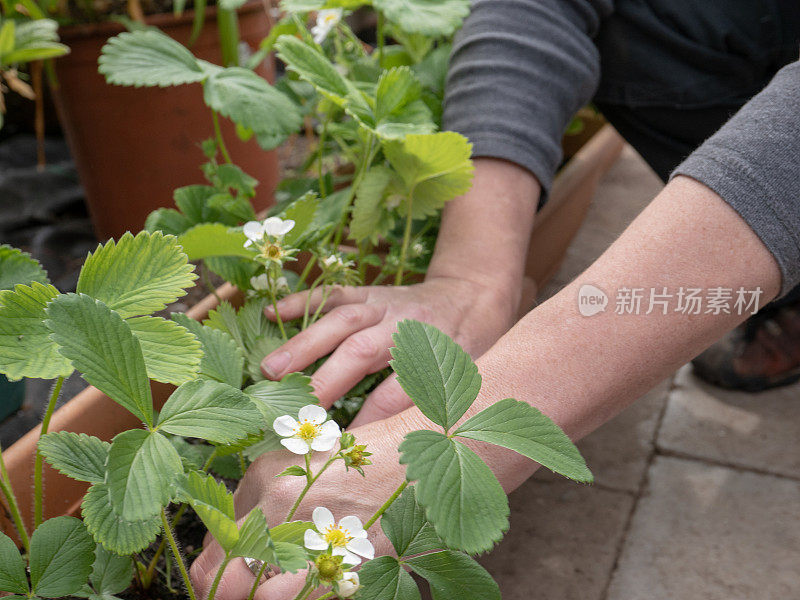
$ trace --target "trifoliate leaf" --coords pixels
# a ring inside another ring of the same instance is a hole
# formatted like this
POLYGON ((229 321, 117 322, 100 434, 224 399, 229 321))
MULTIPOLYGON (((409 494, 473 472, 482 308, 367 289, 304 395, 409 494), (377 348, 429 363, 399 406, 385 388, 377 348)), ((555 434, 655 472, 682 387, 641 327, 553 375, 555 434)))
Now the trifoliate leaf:
POLYGON ((483 600, 501 600, 501 594, 497 584, 489 573, 478 563, 464 553, 445 550, 407 559, 403 562, 409 566, 416 573, 427 580, 431 587, 433 597, 437 600, 459 600, 467 598, 479 598, 483 600))
POLYGON ((207 75, 193 55, 181 44, 155 28, 150 28, 131 32, 124 32, 112 38, 103 46, 99 60, 99 72, 105 76, 108 83, 127 86, 158 86, 163 87, 203 81, 207 75))
MULTIPOLYGON (((175 189, 173 193, 173 200, 180 211, 191 221, 191 225, 198 224, 204 222, 216 222, 220 221, 220 215, 215 213, 208 208, 208 200, 220 191, 214 186, 194 184, 175 189)), ((225 223, 232 226, 237 223, 225 223)))
POLYGON ((253 402, 239 389, 216 381, 201 379, 182 384, 168 399, 159 416, 158 428, 171 434, 204 439, 217 444, 230 444, 259 431, 264 427, 260 413, 253 402))
POLYGON ((236 525, 234 507, 233 494, 229 492, 223 482, 218 482, 211 476, 195 471, 189 474, 181 485, 181 493, 182 499, 190 504, 210 532, 226 552, 233 549, 239 539, 239 531, 236 525))
POLYGON ((295 544, 286 542, 276 541, 274 543, 278 566, 284 571, 294 573, 301 569, 305 569, 308 565, 308 558, 307 553, 302 544, 295 544))
POLYGON ((310 83, 321 93, 340 106, 344 105, 346 97, 351 93, 352 88, 323 53, 293 36, 285 35, 279 37, 275 45, 279 58, 285 62, 288 68, 302 78, 310 83))
POLYGON ((0 590, 3 591, 28 596, 29 588, 26 572, 26 566, 15 543, 9 537, 0 532, 0 590))
POLYGON ((352 213, 352 219, 350 225, 350 235, 354 240, 359 241, 370 240, 375 246, 380 238, 386 236, 394 225, 394 219, 384 203, 384 197, 388 186, 395 176, 392 170, 381 166, 376 166, 368 171, 357 188, 352 213))
POLYGON ((255 382, 259 382, 265 379, 260 366, 264 357, 281 347, 286 342, 280 337, 262 337, 256 339, 252 344, 246 355, 247 373, 255 382))
POLYGON ((481 388, 481 377, 469 354, 445 334, 434 327, 417 321, 406 320, 398 323, 398 329, 393 338, 396 347, 391 350, 393 359, 390 364, 398 377, 398 381, 417 406, 427 417, 447 430, 453 426, 473 403, 481 388))
POLYGON ((375 115, 378 121, 385 118, 398 111, 411 102, 420 98, 422 90, 420 83, 409 67, 396 67, 384 71, 381 75, 376 88, 376 98, 375 115))
POLYGON ((203 352, 203 356, 200 366, 200 376, 221 382, 237 388, 241 386, 244 357, 241 349, 227 333, 202 325, 184 314, 171 314, 171 318, 190 331, 199 339, 203 352))
POLYGON ((49 379, 71 374, 73 370, 72 363, 58 352, 58 346, 50 338, 50 331, 44 324, 46 304, 60 294, 53 286, 46 286, 35 282, 30 286, 19 285, 13 290, 0 290, 0 371, 13 381, 23 377, 49 379))
POLYGON ((490 443, 513 450, 566 477, 584 483, 593 482, 593 477, 579 451, 565 433, 543 413, 526 403, 511 399, 506 399, 498 402, 464 422, 453 435, 490 443))
POLYGON ((272 564, 277 564, 274 545, 272 541, 266 519, 260 508, 254 508, 248 515, 240 527, 238 541, 229 554, 235 557, 251 557, 272 564))
POLYGON ((191 228, 181 235, 178 239, 181 246, 188 256, 193 261, 215 256, 238 256, 252 259, 255 255, 254 251, 243 247, 247 239, 241 230, 232 228, 219 223, 202 223, 191 228))
MULTIPOLYGON (((423 218, 435 215, 447 201, 467 192, 471 186, 474 168, 470 159, 472 146, 465 137, 457 133, 448 131, 425 135, 411 134, 400 140, 387 141, 384 145, 384 152, 390 163, 402 178, 407 191, 411 196, 411 204, 410 208, 413 218, 423 218)), ((405 203, 400 206, 401 212, 408 212, 409 206, 405 203)))
POLYGON ((203 325, 226 332, 230 335, 243 350, 245 350, 244 336, 239 323, 236 309, 227 301, 222 301, 217 307, 209 312, 207 318, 203 321, 203 325))
POLYGON ((84 379, 149 425, 153 424, 153 407, 150 387, 140 344, 128 325, 117 312, 110 310, 106 305, 83 294, 65 294, 54 299, 47 308, 47 320, 45 324, 52 333, 52 339, 58 344, 60 353, 72 361, 73 366, 81 372, 84 379))
POLYGON ((381 519, 381 527, 400 558, 443 548, 444 544, 437 535, 433 527, 427 520, 424 510, 417 502, 415 496, 414 485, 406 489, 384 514, 381 519))
POLYGON ((405 32, 423 34, 427 36, 451 36, 462 24, 464 18, 470 13, 470 0, 373 0, 374 7, 385 15, 387 19, 405 32))
POLYGON ((127 322, 133 333, 139 340, 149 378, 157 381, 179 385, 194 379, 198 376, 202 354, 201 345, 195 336, 175 322, 160 317, 143 316, 130 318, 127 322))
POLYGON ((277 146, 300 127, 302 119, 294 104, 288 98, 262 78, 249 69, 237 67, 230 67, 211 75, 204 84, 204 100, 209 107, 238 124, 252 130, 256 135, 263 149, 270 150, 277 146))
POLYGON ((265 380, 245 388, 244 393, 251 398, 270 428, 275 419, 286 414, 296 417, 300 408, 310 404, 319 404, 318 400, 313 394, 313 389, 310 383, 311 378, 300 373, 289 373, 280 381, 273 381, 265 380))
POLYGON ((50 519, 42 523, 31 536, 30 563, 31 588, 35 595, 45 598, 58 598, 71 595, 79 591, 90 575, 95 557, 94 551, 96 546, 83 523, 77 518, 64 516, 50 519))
POLYGON ((107 464, 107 480, 112 504, 116 511, 126 520, 134 521, 147 519, 158 514, 161 509, 169 503, 173 496, 173 487, 176 479, 183 471, 180 457, 172 444, 160 433, 141 430, 130 430, 118 434, 112 441, 107 464))
POLYGON ((380 556, 367 562, 358 572, 361 588, 358 594, 359 600, 420 600, 421 596, 416 584, 410 575, 394 557, 386 556, 380 556))
POLYGON ((130 555, 146 548, 154 541, 161 528, 161 523, 158 516, 153 516, 146 519, 135 521, 124 520, 114 509, 111 501, 108 484, 104 483, 98 483, 91 486, 84 497, 82 504, 82 516, 87 528, 97 542, 102 544, 106 549, 120 555, 130 555))
POLYGON ((148 314, 162 309, 185 294, 185 290, 193 286, 196 276, 193 272, 194 267, 190 264, 174 236, 165 236, 159 232, 151 233, 142 231, 134 237, 129 233, 124 234, 117 243, 111 240, 104 245, 99 245, 94 254, 90 254, 81 271, 77 286, 77 292, 86 294, 101 301, 124 318, 148 314))
POLYGON ((96 557, 92 569, 90 580, 93 588, 97 595, 104 599, 125 591, 129 586, 133 577, 133 562, 131 556, 120 556, 105 549, 102 545, 98 543, 95 553, 96 557))
POLYGON ((110 444, 88 434, 61 431, 48 433, 41 437, 38 443, 39 450, 50 465, 64 475, 76 480, 93 483, 98 483, 104 481, 110 444))
POLYGON ((168 208, 159 208, 149 214, 144 225, 144 230, 151 233, 158 231, 166 235, 170 235, 179 236, 192 226, 193 222, 183 214, 174 209, 168 208))
POLYGON ((415 490, 418 503, 425 509, 426 515, 440 537, 448 547, 472 554, 489 551, 508 528, 509 509, 506 495, 493 473, 477 455, 463 444, 437 432, 429 431, 415 431, 406 435, 399 448, 401 454, 400 463, 407 465, 406 478, 410 481, 416 481, 415 490))
POLYGON ((38 261, 32 258, 29 254, 3 243, 0 247, 0 290, 10 290, 19 284, 28 285, 37 282, 45 285, 49 283, 47 274, 38 261))

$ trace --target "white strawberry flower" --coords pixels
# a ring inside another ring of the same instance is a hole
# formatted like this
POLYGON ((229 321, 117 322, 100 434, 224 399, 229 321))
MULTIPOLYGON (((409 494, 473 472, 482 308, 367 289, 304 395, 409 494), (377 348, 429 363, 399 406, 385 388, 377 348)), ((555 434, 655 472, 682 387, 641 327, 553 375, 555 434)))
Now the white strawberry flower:
POLYGON ((316 507, 311 515, 316 531, 309 529, 304 532, 304 546, 310 550, 325 550, 332 546, 332 556, 342 556, 342 562, 349 565, 359 565, 362 557, 371 560, 374 556, 374 548, 372 544, 367 538, 367 533, 358 517, 352 516, 343 517, 337 525, 331 511, 323 507, 316 507))
POLYGON ((307 454, 311 451, 330 451, 341 436, 341 431, 338 425, 333 421, 327 420, 327 412, 319 405, 307 405, 300 409, 297 420, 288 415, 278 417, 273 424, 274 431, 284 439, 280 440, 281 444, 294 453, 302 455, 307 454))
POLYGON ((336 593, 339 598, 350 598, 361 588, 358 574, 354 572, 347 572, 342 575, 342 577, 336 584, 336 593))
POLYGON ((250 278, 251 287, 255 290, 263 291, 269 289, 269 280, 268 275, 264 273, 250 278))
POLYGON ((289 285, 286 277, 282 276, 277 278, 275 282, 276 291, 280 291, 289 290, 289 285))
POLYGON ((311 31, 315 44, 321 44, 333 29, 341 20, 343 13, 342 8, 336 8, 332 9, 326 9, 318 11, 316 20, 316 24, 312 27, 311 31))
POLYGON ((247 239, 244 244, 245 249, 254 243, 263 239, 265 233, 264 224, 258 221, 249 221, 244 224, 242 230, 247 239))

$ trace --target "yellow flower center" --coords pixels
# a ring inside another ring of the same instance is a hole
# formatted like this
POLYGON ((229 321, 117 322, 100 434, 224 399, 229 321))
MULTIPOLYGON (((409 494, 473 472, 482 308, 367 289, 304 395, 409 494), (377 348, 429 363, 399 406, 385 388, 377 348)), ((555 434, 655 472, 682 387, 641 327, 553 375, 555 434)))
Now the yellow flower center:
POLYGON ((351 538, 349 532, 338 527, 333 527, 325 531, 324 538, 328 543, 334 547, 342 547, 346 545, 351 538))
POLYGON ((327 25, 333 23, 335 23, 338 19, 338 15, 334 14, 328 14, 323 17, 323 22, 327 25))
POLYGON ((275 244, 268 244, 264 249, 264 255, 271 259, 277 259, 282 255, 282 251, 281 247, 275 244))
POLYGON ((319 427, 311 422, 305 421, 300 425, 297 431, 296 435, 303 440, 307 442, 313 441, 317 436, 319 432, 319 427))

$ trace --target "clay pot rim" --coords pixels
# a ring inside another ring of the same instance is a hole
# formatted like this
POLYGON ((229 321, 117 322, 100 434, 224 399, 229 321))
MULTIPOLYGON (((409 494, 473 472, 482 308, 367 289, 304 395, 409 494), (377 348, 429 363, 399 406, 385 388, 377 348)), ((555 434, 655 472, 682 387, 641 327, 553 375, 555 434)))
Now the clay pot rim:
MULTIPOLYGON (((61 41, 68 45, 70 40, 82 39, 96 37, 111 37, 127 30, 121 23, 110 21, 104 21, 99 23, 79 23, 59 27, 58 31, 61 41)), ((195 10, 186 10, 180 16, 176 16, 172 13, 159 13, 146 16, 145 23, 150 26, 154 26, 166 30, 193 22, 195 10)), ((236 12, 245 14, 266 9, 266 3, 262 0, 248 0, 236 12)), ((205 8, 206 17, 214 17, 219 7, 215 5, 205 8)))

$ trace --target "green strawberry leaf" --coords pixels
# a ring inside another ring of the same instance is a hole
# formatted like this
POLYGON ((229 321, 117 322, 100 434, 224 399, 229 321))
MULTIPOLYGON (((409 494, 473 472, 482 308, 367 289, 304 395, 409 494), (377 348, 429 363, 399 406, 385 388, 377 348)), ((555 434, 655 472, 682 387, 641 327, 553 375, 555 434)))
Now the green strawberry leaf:
POLYGON ((118 434, 112 441, 107 464, 107 482, 113 507, 124 519, 130 521, 145 520, 157 514, 173 498, 173 488, 178 476, 184 473, 180 457, 173 445, 160 433, 141 430, 130 430, 118 434))
POLYGON ((216 381, 199 379, 181 385, 168 399, 161 411, 157 428, 172 434, 187 437, 201 438, 217 444, 230 444, 258 432, 264 427, 260 413, 253 402, 240 389, 216 381))
POLYGON ((95 553, 96 557, 92 569, 90 581, 97 595, 104 599, 124 591, 130 586, 133 577, 133 559, 129 556, 120 556, 105 549, 102 545, 98 543, 95 553))
POLYGON ((226 552, 230 552, 236 545, 239 539, 239 531, 236 525, 234 507, 233 494, 229 492, 223 482, 218 482, 211 476, 193 470, 181 485, 181 495, 183 500, 189 503, 214 537, 226 552))
POLYGON ((299 410, 304 406, 312 404, 319 404, 318 399, 314 396, 312 387, 310 383, 311 378, 301 373, 289 373, 280 381, 271 381, 267 380, 259 382, 246 388, 244 392, 254 403, 261 413, 269 429, 276 418, 287 414, 296 417, 299 410))
POLYGON ((352 219, 350 225, 350 236, 357 241, 370 240, 375 246, 381 237, 385 237, 391 230, 394 225, 394 219, 389 209, 385 206, 384 199, 387 189, 396 176, 391 169, 377 165, 368 171, 357 188, 352 213, 352 219))
POLYGON ((189 229, 178 238, 180 244, 190 259, 194 261, 211 257, 236 256, 253 259, 254 251, 243 246, 247 239, 240 229, 232 228, 219 223, 202 223, 189 229))
POLYGON ((373 0, 374 7, 385 15, 387 19, 405 32, 422 34, 433 37, 450 36, 459 28, 470 11, 470 0, 373 0))
POLYGON ((174 322, 160 317, 140 316, 127 320, 128 325, 140 344, 149 378, 157 381, 179 385, 194 379, 198 376, 203 354, 199 340, 193 334, 174 322))
POLYGON ((88 434, 60 431, 46 434, 39 439, 38 446, 39 450, 50 465, 64 475, 76 480, 93 483, 103 482, 105 478, 106 468, 110 444, 88 434))
POLYGON ((437 535, 433 527, 427 520, 424 510, 416 501, 414 488, 413 486, 406 489, 384 514, 381 519, 381 528, 391 542, 396 552, 399 557, 409 556, 443 548, 444 544, 437 535))
POLYGON ((501 600, 501 594, 497 584, 489 573, 479 564, 464 553, 445 550, 407 559, 403 562, 410 567, 416 573, 427 580, 431 586, 433 598, 437 600, 460 600, 466 598, 479 598, 483 600, 501 600))
POLYGON ((237 543, 230 551, 230 555, 236 557, 248 557, 257 559, 277 566, 277 558, 275 554, 275 547, 272 541, 266 519, 260 508, 254 508, 248 515, 239 529, 239 535, 237 543))
POLYGON ((47 520, 38 527, 31 537, 30 558, 30 575, 33 594, 45 598, 58 598, 71 595, 79 591, 86 582, 92 570, 92 565, 95 559, 95 544, 85 526, 79 519, 64 516, 47 520))
POLYGON ((101 302, 83 294, 67 294, 56 297, 48 306, 46 326, 52 333, 52 339, 58 344, 60 354, 72 361, 73 366, 81 372, 84 379, 151 426, 153 422, 153 409, 151 392, 144 359, 140 344, 128 325, 119 315, 101 302))
POLYGON ((61 376, 69 376, 73 370, 72 363, 59 353, 57 344, 50 339, 50 331, 44 324, 47 304, 60 293, 53 286, 33 282, 31 286, 17 285, 14 290, 0 290, 0 371, 13 381, 23 377, 49 379, 61 376))
POLYGON ((139 520, 125 520, 114 508, 111 502, 109 487, 106 483, 96 483, 89 488, 82 502, 82 516, 87 528, 95 540, 111 552, 120 555, 130 555, 145 549, 153 542, 161 529, 161 522, 158 516, 153 516, 139 520))
POLYGON ((181 313, 173 313, 170 318, 187 329, 197 337, 201 344, 203 355, 200 365, 200 376, 227 384, 240 389, 244 364, 244 357, 241 349, 230 335, 220 330, 205 326, 181 313))
POLYGON ((21 594, 27 597, 29 592, 29 586, 26 571, 26 566, 15 543, 6 535, 0 532, 0 591, 21 594))
POLYGON ((585 483, 592 483, 593 477, 579 451, 565 433, 545 415, 529 404, 512 399, 506 399, 498 402, 464 422, 452 435, 485 442, 511 449, 568 478, 585 483))
POLYGON ((17 284, 30 285, 35 281, 46 286, 49 282, 47 274, 38 261, 32 258, 29 254, 5 244, 0 246, 0 290, 12 290, 17 284))
POLYGON ((184 295, 186 289, 193 286, 196 276, 193 272, 194 267, 190 264, 174 236, 165 236, 159 232, 151 233, 142 231, 134 237, 129 233, 124 234, 117 243, 111 240, 104 245, 99 245, 96 251, 89 255, 81 270, 76 291, 90 296, 101 301, 124 318, 148 314, 162 309, 184 295))
POLYGON ((154 27, 130 32, 123 32, 111 39, 102 47, 98 71, 106 77, 106 81, 111 84, 140 87, 145 86, 157 86, 164 87, 203 81, 208 75, 188 49, 154 27))
POLYGON ((420 600, 421 596, 415 582, 409 574, 395 558, 388 556, 380 556, 367 562, 358 572, 361 588, 358 594, 359 600, 420 600))
POLYGON ((390 364, 398 377, 398 382, 426 417, 448 430, 453 427, 475 400, 481 387, 481 377, 469 354, 445 334, 434 327, 417 321, 406 320, 399 323, 397 332, 393 336, 395 347, 391 352, 393 359, 390 364))
POLYGON ((416 498, 439 537, 451 548, 474 554, 490 550, 508 528, 509 507, 505 493, 494 475, 485 463, 471 450, 461 443, 437 432, 423 430, 408 433, 399 448, 401 455, 400 462, 406 465, 406 479, 415 482, 416 498))

